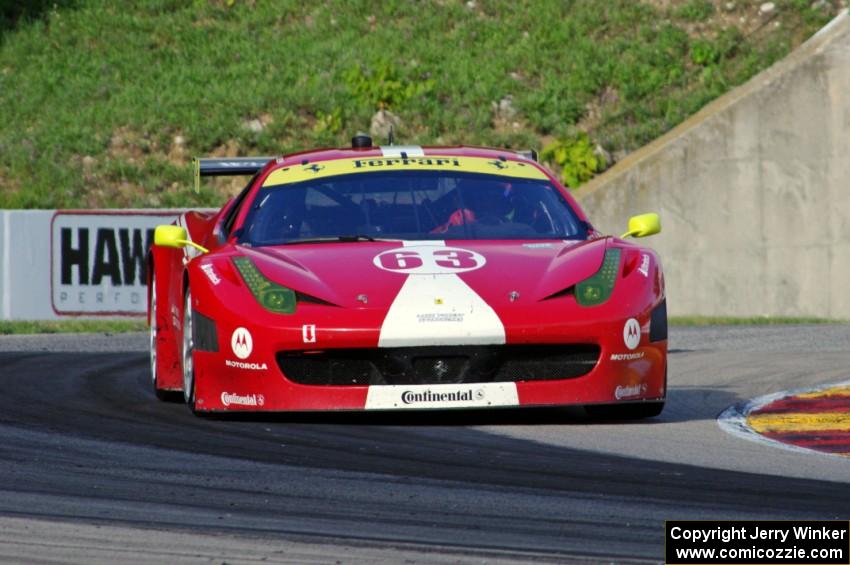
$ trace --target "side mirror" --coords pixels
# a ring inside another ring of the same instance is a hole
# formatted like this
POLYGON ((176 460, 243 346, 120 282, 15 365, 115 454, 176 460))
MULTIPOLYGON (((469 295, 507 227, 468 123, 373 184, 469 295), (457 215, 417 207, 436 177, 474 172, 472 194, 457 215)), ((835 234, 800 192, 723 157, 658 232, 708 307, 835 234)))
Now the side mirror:
POLYGON ((165 247, 178 248, 182 248, 188 245, 193 247, 204 253, 209 253, 207 249, 189 240, 187 232, 183 227, 172 225, 161 225, 156 227, 154 234, 154 245, 165 247))
POLYGON ((621 238, 632 237, 644 237, 656 234, 661 231, 661 225, 659 216, 655 213, 648 213, 630 217, 628 224, 628 231, 621 236, 621 238))

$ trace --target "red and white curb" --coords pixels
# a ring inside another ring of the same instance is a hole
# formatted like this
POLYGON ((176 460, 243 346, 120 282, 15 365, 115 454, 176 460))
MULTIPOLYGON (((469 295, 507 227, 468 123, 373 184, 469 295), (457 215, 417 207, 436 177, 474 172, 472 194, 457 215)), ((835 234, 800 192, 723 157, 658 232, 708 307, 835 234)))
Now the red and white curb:
MULTIPOLYGON (((805 388, 793 389, 761 396, 743 403, 736 404, 726 409, 718 416, 717 420, 719 427, 728 433, 739 438, 775 448, 810 455, 814 454, 823 456, 847 458, 848 454, 820 450, 802 446, 769 437, 754 429, 751 423, 751 418, 770 405, 802 395, 810 395, 839 388, 850 389, 850 379, 840 382, 805 388)), ((850 402, 845 409, 846 417, 850 422, 850 402)))

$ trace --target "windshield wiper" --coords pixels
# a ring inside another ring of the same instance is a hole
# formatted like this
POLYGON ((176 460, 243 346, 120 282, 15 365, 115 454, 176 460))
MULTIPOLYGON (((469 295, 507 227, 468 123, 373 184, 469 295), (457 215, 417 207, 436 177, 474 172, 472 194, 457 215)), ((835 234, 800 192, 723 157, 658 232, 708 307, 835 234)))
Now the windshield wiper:
POLYGON ((364 241, 373 242, 377 241, 381 242, 402 241, 398 239, 386 238, 377 238, 366 235, 343 235, 339 236, 320 237, 289 240, 281 243, 280 245, 307 244, 318 243, 349 242, 360 242, 364 241))

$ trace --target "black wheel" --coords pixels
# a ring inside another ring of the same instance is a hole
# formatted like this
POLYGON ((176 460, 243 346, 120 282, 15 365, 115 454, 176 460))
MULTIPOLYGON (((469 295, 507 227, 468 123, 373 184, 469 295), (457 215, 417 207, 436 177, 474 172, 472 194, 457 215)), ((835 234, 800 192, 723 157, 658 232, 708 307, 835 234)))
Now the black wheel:
POLYGON ((665 403, 664 401, 656 401, 631 404, 617 404, 589 405, 585 406, 585 410, 590 417, 595 419, 612 420, 634 420, 654 417, 659 415, 663 410, 665 403))
POLYGON ((195 383, 193 351, 194 351, 193 330, 193 314, 191 296, 191 291, 187 288, 185 299, 182 329, 183 333, 182 363, 183 377, 183 394, 184 400, 192 412, 195 412, 195 383))

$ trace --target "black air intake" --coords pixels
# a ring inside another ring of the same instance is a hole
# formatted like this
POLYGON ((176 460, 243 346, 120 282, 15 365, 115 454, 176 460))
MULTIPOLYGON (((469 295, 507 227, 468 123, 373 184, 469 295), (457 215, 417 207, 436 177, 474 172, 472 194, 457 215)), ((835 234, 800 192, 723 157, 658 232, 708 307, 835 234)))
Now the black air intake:
POLYGON ((668 339, 668 327, 666 305, 666 298, 654 308, 651 314, 650 331, 650 342, 655 342, 668 339))
POLYGON ((591 371, 599 360, 600 346, 588 344, 565 344, 561 345, 523 345, 423 347, 363 349, 337 349, 318 351, 285 351, 277 354, 278 365, 288 379, 299 384, 312 385, 353 385, 479 383, 567 379, 579 377, 591 371))
POLYGON ((196 311, 193 311, 193 336, 194 348, 199 351, 218 352, 218 345, 217 332, 214 320, 196 311))

